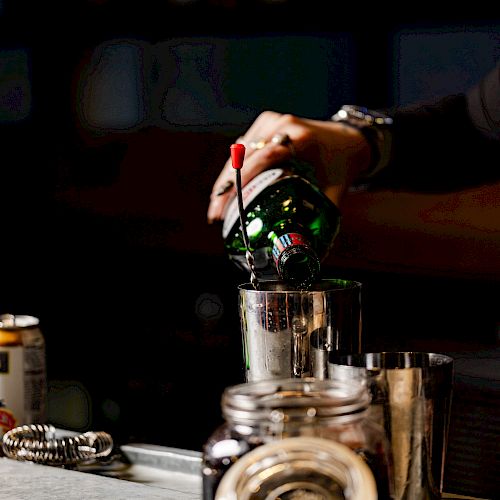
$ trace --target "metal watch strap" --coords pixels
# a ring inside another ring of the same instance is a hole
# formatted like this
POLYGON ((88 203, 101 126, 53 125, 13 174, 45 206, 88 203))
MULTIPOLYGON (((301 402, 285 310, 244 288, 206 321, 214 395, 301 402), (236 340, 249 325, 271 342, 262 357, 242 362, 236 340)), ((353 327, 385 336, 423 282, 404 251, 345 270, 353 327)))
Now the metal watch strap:
POLYGON ((343 123, 354 127, 362 133, 371 148, 371 163, 368 169, 363 173, 363 177, 368 178, 384 168, 389 163, 391 155, 391 138, 390 127, 392 124, 392 118, 378 111, 371 111, 364 107, 352 105, 343 105, 331 118, 332 121, 343 123))

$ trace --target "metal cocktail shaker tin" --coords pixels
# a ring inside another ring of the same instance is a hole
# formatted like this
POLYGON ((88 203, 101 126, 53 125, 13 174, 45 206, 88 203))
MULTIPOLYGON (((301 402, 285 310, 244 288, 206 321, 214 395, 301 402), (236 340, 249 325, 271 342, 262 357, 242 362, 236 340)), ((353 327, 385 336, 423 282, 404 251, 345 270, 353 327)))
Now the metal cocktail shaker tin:
POLYGON ((4 400, 7 407, 12 411, 16 425, 21 425, 33 423, 44 423, 46 418, 46 410, 47 390, 45 340, 39 326, 39 319, 33 316, 4 314, 0 316, 0 399, 4 400))
POLYGON ((318 334, 327 331, 331 333, 328 349, 339 353, 354 352, 361 352, 361 292, 362 286, 361 282, 337 279, 322 279, 305 290, 291 287, 285 282, 274 280, 260 282, 258 291, 250 282, 239 286, 239 311, 244 351, 244 365, 246 382, 286 378, 320 377, 317 372, 327 372, 327 357, 320 359, 317 354, 323 346, 324 342, 318 347, 318 334))
POLYGON ((444 470, 453 386, 453 358, 445 354, 420 352, 385 352, 341 355, 331 352, 328 366, 328 375, 332 380, 350 382, 355 381, 364 383, 372 396, 370 408, 372 418, 384 428, 391 444, 394 475, 394 500, 421 500, 440 499, 443 488, 444 470))

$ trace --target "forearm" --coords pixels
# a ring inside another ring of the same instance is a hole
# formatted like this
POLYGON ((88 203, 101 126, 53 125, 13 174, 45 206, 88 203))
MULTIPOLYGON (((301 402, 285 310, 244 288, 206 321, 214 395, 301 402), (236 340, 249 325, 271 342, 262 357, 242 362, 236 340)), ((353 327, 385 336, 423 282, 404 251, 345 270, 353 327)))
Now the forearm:
POLYGON ((465 96, 461 95, 448 98, 432 106, 423 106, 417 109, 397 111, 394 115, 392 155, 391 161, 387 168, 373 181, 377 184, 386 184, 396 187, 434 191, 449 190, 499 179, 500 169, 500 151, 498 142, 481 134, 473 124, 468 113, 465 96))
POLYGON ((494 70, 481 84, 487 86, 482 93, 479 85, 467 95, 457 95, 448 97, 433 105, 424 105, 408 109, 400 109, 395 112, 392 137, 392 155, 390 163, 374 181, 374 185, 380 184, 413 189, 443 191, 500 180, 500 144, 498 128, 500 89, 498 83, 498 71, 494 70))

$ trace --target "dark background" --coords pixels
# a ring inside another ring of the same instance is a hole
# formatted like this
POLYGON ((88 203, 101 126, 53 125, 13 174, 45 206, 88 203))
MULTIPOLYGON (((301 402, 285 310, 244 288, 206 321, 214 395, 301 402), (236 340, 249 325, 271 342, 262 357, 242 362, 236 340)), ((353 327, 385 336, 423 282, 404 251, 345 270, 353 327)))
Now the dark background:
MULTIPOLYGON (((249 278, 234 268, 223 253, 220 226, 208 226, 205 220, 210 188, 227 156, 228 147, 262 110, 269 109, 315 118, 327 118, 348 101, 376 108, 433 100, 450 93, 463 92, 494 66, 500 55, 500 16, 477 2, 462 11, 421 4, 409 8, 365 7, 310 1, 123 1, 36 2, 4 0, 0 2, 0 219, 3 234, 0 311, 38 316, 47 342, 50 421, 77 430, 108 430, 118 442, 140 441, 198 450, 220 420, 219 400, 223 387, 243 381, 236 286, 249 278)), ((386 267, 383 272, 345 264, 325 267, 324 273, 362 281, 366 350, 416 347, 446 351, 488 349, 497 344, 498 277, 396 271, 386 267)))

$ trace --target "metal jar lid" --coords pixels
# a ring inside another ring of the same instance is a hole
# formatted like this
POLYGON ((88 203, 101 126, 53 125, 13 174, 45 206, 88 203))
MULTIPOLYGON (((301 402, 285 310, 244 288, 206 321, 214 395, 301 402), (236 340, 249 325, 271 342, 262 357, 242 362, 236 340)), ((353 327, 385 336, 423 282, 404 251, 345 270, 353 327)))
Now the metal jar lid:
POLYGON ((5 330, 15 330, 27 328, 34 328, 39 326, 39 319, 33 316, 25 315, 2 314, 0 317, 0 329, 5 330))

